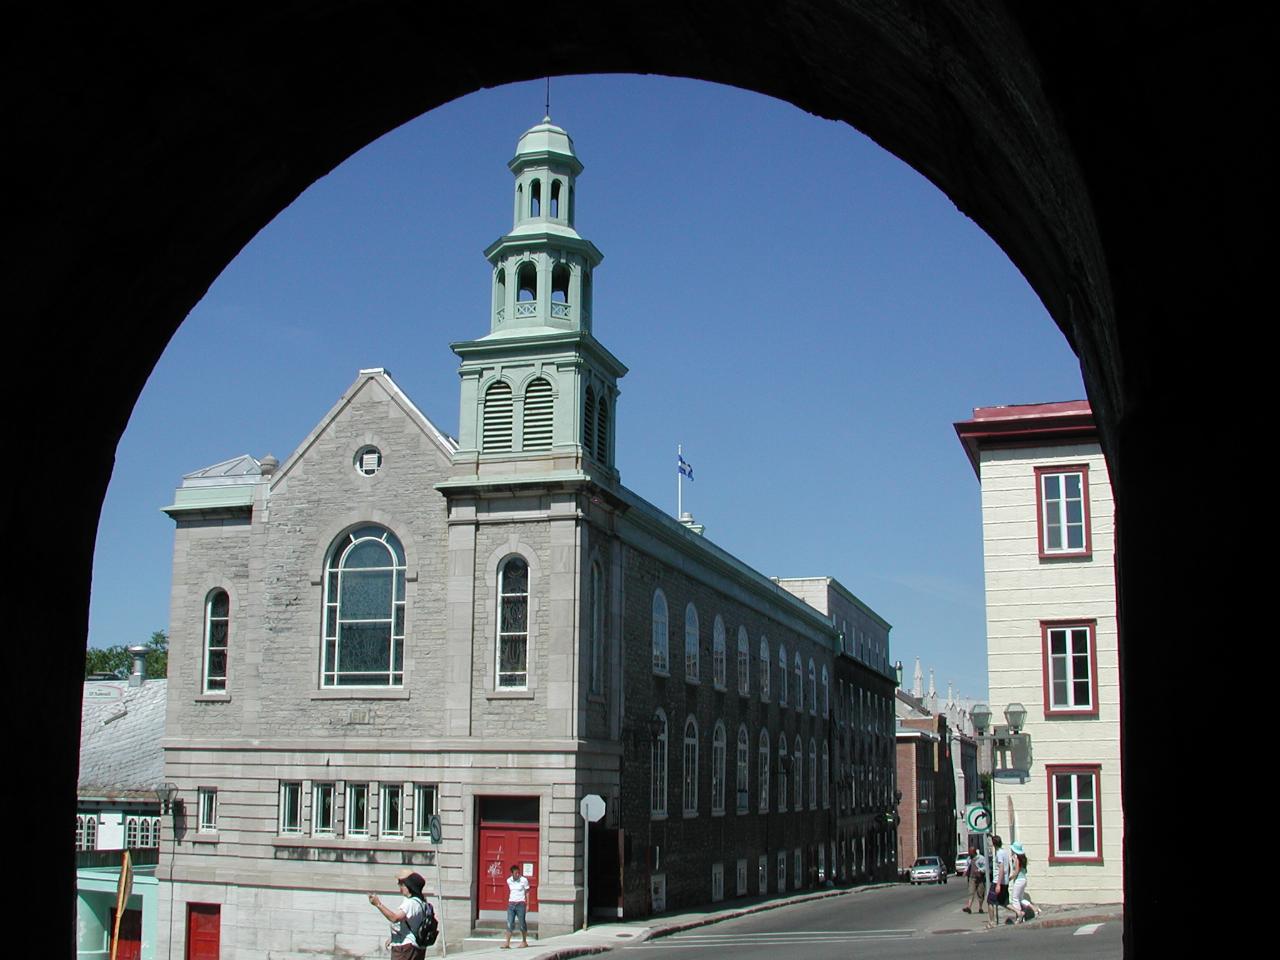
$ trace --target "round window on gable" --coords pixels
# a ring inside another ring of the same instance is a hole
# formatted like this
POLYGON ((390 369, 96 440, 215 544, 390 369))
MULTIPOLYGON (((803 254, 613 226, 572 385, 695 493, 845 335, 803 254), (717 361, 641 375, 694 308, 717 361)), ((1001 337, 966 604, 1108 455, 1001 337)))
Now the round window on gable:
POLYGON ((382 454, 378 448, 373 446, 366 446, 359 449, 354 458, 354 466, 359 473, 365 476, 374 476, 380 469, 383 462, 382 454))

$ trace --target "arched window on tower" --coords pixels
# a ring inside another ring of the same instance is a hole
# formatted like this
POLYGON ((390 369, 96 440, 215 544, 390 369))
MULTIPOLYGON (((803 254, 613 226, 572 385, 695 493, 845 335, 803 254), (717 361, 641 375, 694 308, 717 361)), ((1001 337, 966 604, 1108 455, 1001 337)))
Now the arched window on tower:
POLYGON ((539 377, 529 383, 525 390, 522 447, 524 451, 548 450, 552 447, 554 414, 552 386, 546 379, 539 377))
POLYGON ((552 181, 550 200, 550 216, 553 218, 558 218, 560 214, 560 200, 562 183, 559 179, 552 181))
POLYGON ((569 300, 570 269, 566 264, 558 263, 552 270, 552 282, 551 299, 553 303, 567 304, 569 300))
POLYGON ((574 187, 570 185, 568 192, 567 220, 570 226, 572 226, 574 222, 575 211, 574 202, 574 187))
POLYGON ((506 277, 504 268, 499 268, 496 276, 495 285, 495 312, 496 318, 500 323, 505 317, 506 291, 506 277))
POLYGON ((536 179, 531 182, 530 197, 530 206, 529 211, 531 217, 537 217, 541 215, 540 211, 541 203, 541 181, 536 179))
POLYGON ((482 426, 482 451, 487 452, 512 450, 512 426, 513 410, 512 393, 510 385, 504 381, 498 380, 489 387, 485 395, 482 426))
POLYGON ((517 274, 517 301, 522 302, 534 301, 537 297, 537 272, 536 265, 530 261, 526 261, 519 266, 517 274))

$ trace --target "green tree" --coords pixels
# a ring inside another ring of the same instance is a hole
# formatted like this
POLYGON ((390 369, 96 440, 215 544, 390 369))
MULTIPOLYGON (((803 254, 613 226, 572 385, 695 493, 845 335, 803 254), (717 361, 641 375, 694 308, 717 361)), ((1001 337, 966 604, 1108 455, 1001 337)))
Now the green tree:
MULTIPOLYGON (((92 675, 109 675, 122 679, 127 678, 132 670, 132 656, 124 644, 103 648, 88 648, 86 652, 85 667, 86 678, 92 675)), ((167 677, 168 636, 164 631, 154 631, 145 645, 148 649, 145 658, 146 677, 151 678, 167 677)))

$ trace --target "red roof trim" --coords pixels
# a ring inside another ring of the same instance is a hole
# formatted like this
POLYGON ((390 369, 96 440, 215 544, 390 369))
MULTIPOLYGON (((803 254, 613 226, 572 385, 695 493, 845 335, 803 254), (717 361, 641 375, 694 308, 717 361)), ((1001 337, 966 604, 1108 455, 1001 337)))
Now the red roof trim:
POLYGON ((1059 444, 1077 441, 1097 441, 1099 434, 1087 399, 1061 402, 974 408, 972 419, 955 423, 954 427, 976 473, 979 467, 978 454, 981 448, 995 446, 1025 446, 1059 444))

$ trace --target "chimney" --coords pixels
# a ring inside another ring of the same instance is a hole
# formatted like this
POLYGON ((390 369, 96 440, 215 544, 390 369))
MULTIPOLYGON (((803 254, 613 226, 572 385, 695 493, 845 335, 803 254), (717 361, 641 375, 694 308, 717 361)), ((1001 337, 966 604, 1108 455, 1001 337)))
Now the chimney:
POLYGON ((127 648, 127 652, 133 656, 133 665, 129 680, 129 686, 134 687, 141 686, 146 678, 145 659, 149 649, 144 645, 138 645, 127 648))

